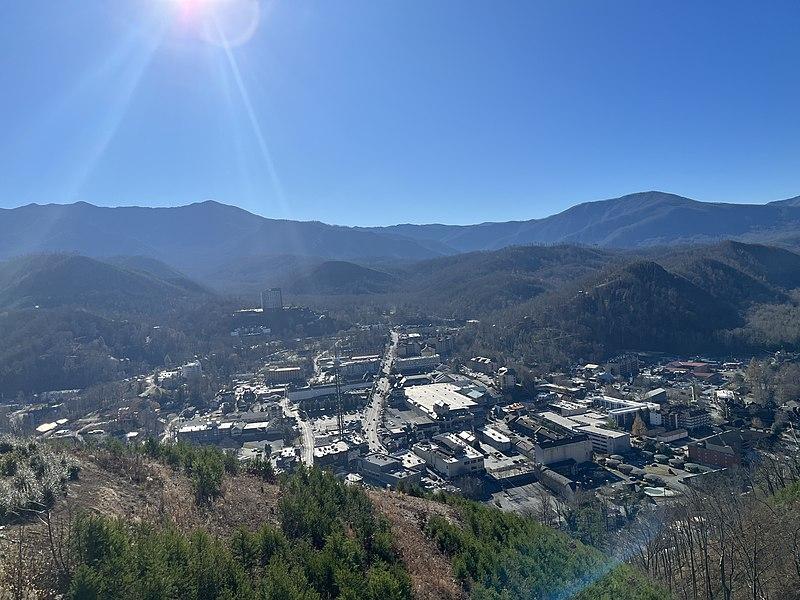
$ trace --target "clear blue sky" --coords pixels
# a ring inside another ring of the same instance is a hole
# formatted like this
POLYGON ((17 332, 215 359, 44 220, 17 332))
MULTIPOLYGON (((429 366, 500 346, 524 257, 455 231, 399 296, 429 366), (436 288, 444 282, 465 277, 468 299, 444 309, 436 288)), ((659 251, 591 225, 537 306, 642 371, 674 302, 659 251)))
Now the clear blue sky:
POLYGON ((90 0, 25 0, 4 3, 0 31, 0 206, 83 200, 100 205, 179 205, 213 198, 267 216, 363 225, 415 222, 461 223, 542 217, 580 202, 654 188, 704 200, 759 202, 800 195, 800 2, 674 1, 420 1, 90 0))

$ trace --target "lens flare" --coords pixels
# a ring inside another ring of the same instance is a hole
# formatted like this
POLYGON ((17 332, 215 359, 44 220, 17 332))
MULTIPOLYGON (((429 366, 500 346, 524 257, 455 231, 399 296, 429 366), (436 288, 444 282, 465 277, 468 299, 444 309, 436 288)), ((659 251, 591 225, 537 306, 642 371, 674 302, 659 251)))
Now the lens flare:
POLYGON ((213 45, 235 47, 247 43, 257 31, 261 18, 261 2, 257 0, 166 0, 175 10, 177 27, 213 45))

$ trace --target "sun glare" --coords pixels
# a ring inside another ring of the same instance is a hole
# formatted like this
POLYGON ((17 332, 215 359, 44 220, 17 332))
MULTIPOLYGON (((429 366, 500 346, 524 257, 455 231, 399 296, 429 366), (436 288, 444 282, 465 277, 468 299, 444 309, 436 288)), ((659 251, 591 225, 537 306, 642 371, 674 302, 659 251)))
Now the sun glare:
POLYGON ((160 0, 172 8, 177 27, 207 42, 221 46, 235 47, 244 44, 251 39, 258 27, 261 19, 261 8, 259 0, 160 0))

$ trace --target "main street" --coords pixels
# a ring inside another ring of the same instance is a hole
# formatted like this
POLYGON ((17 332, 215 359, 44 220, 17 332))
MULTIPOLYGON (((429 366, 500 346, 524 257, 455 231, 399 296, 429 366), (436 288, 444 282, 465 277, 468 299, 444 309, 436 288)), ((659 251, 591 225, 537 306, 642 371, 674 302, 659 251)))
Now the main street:
POLYGON ((281 406, 283 407, 285 414, 295 418, 300 431, 301 441, 301 459, 304 464, 308 466, 313 465, 314 437, 313 429, 310 422, 301 418, 296 407, 290 404, 288 398, 284 398, 281 402, 281 406))
POLYGON ((385 354, 378 380, 373 388, 371 400, 365 412, 363 420, 363 428, 369 447, 370 452, 387 452, 385 448, 380 441, 378 430, 382 421, 385 401, 389 391, 389 381, 388 377, 394 360, 399 339, 399 333, 391 330, 391 341, 385 354))

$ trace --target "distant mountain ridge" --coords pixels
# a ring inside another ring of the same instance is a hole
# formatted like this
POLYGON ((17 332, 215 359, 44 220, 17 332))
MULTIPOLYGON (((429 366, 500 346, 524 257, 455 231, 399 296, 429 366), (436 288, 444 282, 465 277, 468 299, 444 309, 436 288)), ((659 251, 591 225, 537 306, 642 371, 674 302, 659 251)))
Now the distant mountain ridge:
POLYGON ((244 262, 254 263, 280 256, 311 257, 322 260, 363 261, 373 259, 416 261, 467 252, 491 250, 518 245, 563 243, 612 248, 639 248, 715 242, 730 239, 800 247, 800 197, 763 204, 730 204, 701 202, 672 194, 654 191, 632 194, 618 198, 584 203, 543 219, 458 226, 444 225, 399 225, 371 228, 338 226, 321 223, 268 219, 236 207, 210 201, 173 208, 99 207, 84 203, 65 205, 29 205, 13 209, 0 209, 0 259, 32 253, 67 251, 92 257, 141 256, 161 260, 193 277, 234 270, 244 262))
POLYGON ((411 238, 440 242, 460 251, 496 249, 512 245, 566 243, 622 248, 637 248, 650 246, 715 242, 725 239, 739 239, 749 241, 778 241, 798 235, 800 231, 800 197, 764 204, 733 204, 702 202, 669 193, 652 191, 632 194, 618 198, 578 204, 562 212, 542 219, 460 226, 432 225, 400 225, 381 228, 411 238))
POLYGON ((130 310, 139 311, 146 307, 165 307, 182 298, 206 296, 210 293, 193 281, 179 275, 172 274, 167 278, 152 273, 157 269, 169 273, 167 265, 158 266, 150 260, 151 272, 118 265, 78 255, 66 254, 39 254, 20 257, 0 262, 0 308, 13 308, 20 309, 37 307, 50 308, 69 306, 105 311, 130 310))

